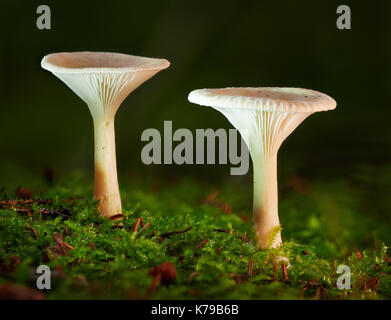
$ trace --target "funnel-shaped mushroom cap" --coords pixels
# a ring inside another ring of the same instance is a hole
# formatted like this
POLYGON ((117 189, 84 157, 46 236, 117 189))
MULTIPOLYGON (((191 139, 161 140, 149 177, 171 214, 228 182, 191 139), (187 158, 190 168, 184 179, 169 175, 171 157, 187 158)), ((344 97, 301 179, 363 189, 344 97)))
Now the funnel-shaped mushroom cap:
POLYGON ((201 89, 192 91, 189 96, 190 101, 197 104, 219 108, 233 108, 256 109, 263 111, 275 111, 292 113, 297 112, 313 112, 330 110, 336 108, 336 103, 334 99, 322 93, 307 89, 291 88, 265 87, 263 88, 234 88, 212 89, 201 89))
POLYGON ((277 162, 277 153, 281 144, 285 139, 306 117, 315 112, 335 109, 336 101, 324 94, 311 90, 295 88, 226 88, 224 89, 204 89, 192 91, 188 98, 191 102, 212 107, 224 114, 234 127, 238 129, 247 145, 253 161, 254 175, 254 190, 253 219, 259 248, 272 248, 280 245, 282 241, 278 213, 277 162))
POLYGON ((159 71, 168 67, 170 64, 167 60, 142 57, 117 53, 97 52, 65 52, 50 54, 44 57, 41 63, 42 68, 50 71, 65 83, 83 100, 88 104, 93 117, 106 116, 114 116, 119 106, 128 94, 159 71))
POLYGON ((95 184, 94 199, 99 201, 98 208, 101 214, 105 216, 112 216, 122 212, 122 208, 117 177, 115 142, 114 117, 121 103, 132 91, 159 71, 168 67, 170 63, 166 60, 141 57, 116 53, 94 52, 62 52, 48 55, 44 57, 41 63, 42 68, 50 71, 68 86, 83 100, 87 103, 93 118, 94 128, 95 160, 95 184))
POLYGON ((188 99, 192 102, 201 105, 213 107, 223 113, 227 118, 241 133, 243 138, 247 144, 251 153, 259 151, 259 147, 255 147, 254 144, 261 145, 265 157, 269 156, 277 152, 278 148, 286 137, 309 115, 318 111, 324 111, 333 109, 337 106, 335 100, 325 94, 312 90, 297 88, 234 88, 212 89, 203 89, 195 90, 190 93, 188 99))

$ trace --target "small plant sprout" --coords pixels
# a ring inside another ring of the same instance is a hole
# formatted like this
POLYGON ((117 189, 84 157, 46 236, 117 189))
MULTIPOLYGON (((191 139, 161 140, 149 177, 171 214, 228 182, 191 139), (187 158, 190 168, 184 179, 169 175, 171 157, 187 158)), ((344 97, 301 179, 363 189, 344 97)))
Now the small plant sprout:
POLYGON ((202 89, 192 91, 188 96, 189 101, 200 105, 212 107, 221 112, 241 134, 247 145, 253 161, 254 183, 253 206, 253 221, 258 242, 258 247, 264 249, 278 247, 281 243, 281 230, 278 213, 277 162, 277 153, 281 144, 294 130, 302 121, 314 112, 332 110, 337 106, 335 100, 324 94, 312 90, 296 88, 224 88, 222 89, 202 89))
POLYGON ((41 63, 41 67, 51 72, 76 93, 88 106, 93 119, 95 148, 95 182, 94 199, 99 201, 98 208, 101 215, 109 217, 121 213, 122 209, 117 177, 114 122, 115 115, 120 105, 129 94, 140 85, 161 70, 166 68, 171 64, 166 60, 141 57, 117 53, 95 52, 65 52, 50 54, 44 57, 41 63))

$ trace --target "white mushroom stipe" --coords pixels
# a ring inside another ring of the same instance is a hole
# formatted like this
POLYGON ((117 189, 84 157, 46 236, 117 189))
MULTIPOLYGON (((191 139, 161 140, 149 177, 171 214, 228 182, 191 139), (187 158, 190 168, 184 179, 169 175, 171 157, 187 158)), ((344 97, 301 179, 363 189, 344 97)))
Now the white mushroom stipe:
POLYGON ((241 134, 247 145, 253 161, 254 181, 253 208, 253 220, 259 247, 263 249, 276 247, 282 244, 281 231, 278 212, 277 161, 277 153, 282 143, 295 129, 303 120, 314 112, 332 110, 337 106, 335 100, 325 94, 312 90, 297 88, 241 88, 201 89, 192 91, 189 95, 189 101, 200 105, 212 107, 221 112, 241 134))
POLYGON ((44 57, 41 63, 41 67, 51 72, 61 80, 81 98, 88 106, 93 119, 94 129, 95 155, 95 182, 94 199, 99 201, 98 208, 100 214, 108 217, 121 213, 122 208, 117 176, 114 121, 115 115, 120 105, 129 94, 140 85, 161 70, 167 68, 170 64, 167 60, 141 57, 117 53, 97 52, 65 52, 50 54, 44 57))

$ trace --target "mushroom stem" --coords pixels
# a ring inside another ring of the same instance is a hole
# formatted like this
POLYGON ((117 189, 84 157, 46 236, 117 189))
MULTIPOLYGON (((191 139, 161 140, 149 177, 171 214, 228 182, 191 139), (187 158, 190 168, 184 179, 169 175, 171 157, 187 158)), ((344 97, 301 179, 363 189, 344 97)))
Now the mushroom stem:
POLYGON ((99 201, 98 208, 101 214, 108 217, 122 212, 122 208, 117 177, 115 144, 114 117, 110 118, 103 118, 94 119, 94 130, 95 152, 95 181, 94 200, 99 201))
POLYGON ((263 249, 279 247, 278 246, 282 244, 278 211, 278 198, 277 175, 277 156, 275 156, 265 159, 263 155, 252 156, 253 161, 254 181, 253 212, 253 221, 258 242, 258 246, 263 249))

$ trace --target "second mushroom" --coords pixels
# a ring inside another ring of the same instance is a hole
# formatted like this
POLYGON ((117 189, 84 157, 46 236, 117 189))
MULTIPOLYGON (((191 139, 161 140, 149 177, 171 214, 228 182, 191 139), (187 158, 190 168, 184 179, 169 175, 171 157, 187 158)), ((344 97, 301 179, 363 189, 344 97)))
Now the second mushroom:
POLYGON ((141 57, 117 53, 99 52, 64 52, 46 55, 41 62, 41 67, 51 72, 61 80, 77 94, 88 106, 93 119, 95 147, 95 182, 94 199, 99 201, 98 208, 101 215, 106 216, 113 216, 122 212, 122 207, 118 184, 115 145, 114 118, 120 105, 129 94, 140 85, 161 70, 167 68, 170 64, 167 60, 141 57))
POLYGON ((281 230, 278 213, 277 162, 277 153, 282 143, 295 129, 303 120, 313 113, 320 111, 333 110, 336 106, 335 100, 325 94, 312 90, 296 88, 241 88, 201 89, 192 91, 189 95, 189 101, 200 105, 212 107, 224 114, 231 123, 241 134, 248 147, 253 162, 254 182, 253 207, 253 219, 258 245, 261 249, 274 248, 281 244, 281 230))

